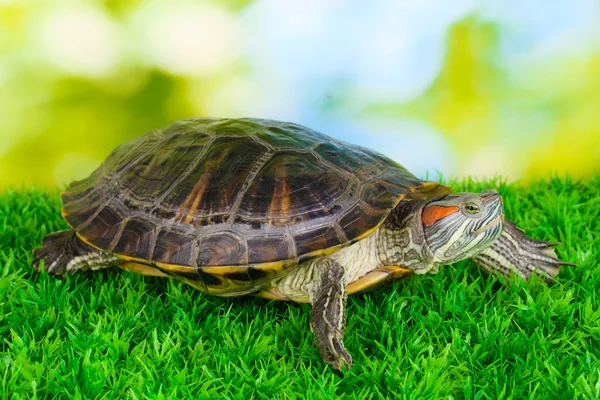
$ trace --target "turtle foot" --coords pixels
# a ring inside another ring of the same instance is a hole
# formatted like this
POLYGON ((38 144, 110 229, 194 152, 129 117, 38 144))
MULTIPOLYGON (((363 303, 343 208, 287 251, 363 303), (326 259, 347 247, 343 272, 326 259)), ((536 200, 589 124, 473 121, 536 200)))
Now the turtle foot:
POLYGON ((512 271, 527 280, 532 274, 543 276, 546 282, 551 282, 558 273, 561 266, 576 266, 576 264, 559 260, 553 248, 561 243, 535 240, 529 237, 511 221, 505 220, 504 229, 500 237, 487 249, 472 259, 476 264, 489 271, 499 273, 503 275, 510 275, 512 271))
POLYGON ((84 269, 97 269, 113 264, 116 259, 109 253, 100 251, 91 247, 80 240, 72 229, 53 233, 46 236, 43 241, 42 247, 38 248, 33 251, 34 260, 33 265, 33 269, 40 270, 41 264, 41 260, 44 260, 44 268, 50 275, 57 276, 63 276, 68 272, 72 273, 84 269))
POLYGON ((342 371, 344 367, 348 370, 351 370, 352 362, 352 358, 346 350, 341 338, 335 337, 330 337, 322 339, 317 339, 316 344, 324 361, 336 369, 342 371))

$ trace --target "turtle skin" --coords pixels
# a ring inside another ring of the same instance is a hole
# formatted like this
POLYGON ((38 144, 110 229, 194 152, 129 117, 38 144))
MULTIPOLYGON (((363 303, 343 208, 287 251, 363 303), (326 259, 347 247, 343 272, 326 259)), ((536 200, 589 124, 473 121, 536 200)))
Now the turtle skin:
POLYGON ((310 258, 326 255, 365 237, 375 230, 404 196, 422 187, 424 183, 398 164, 374 151, 339 141, 298 124, 262 119, 224 119, 197 118, 178 121, 164 128, 150 132, 116 148, 98 169, 85 179, 71 184, 62 195, 64 218, 84 242, 124 260, 145 264, 216 295, 231 296, 257 292, 310 258))

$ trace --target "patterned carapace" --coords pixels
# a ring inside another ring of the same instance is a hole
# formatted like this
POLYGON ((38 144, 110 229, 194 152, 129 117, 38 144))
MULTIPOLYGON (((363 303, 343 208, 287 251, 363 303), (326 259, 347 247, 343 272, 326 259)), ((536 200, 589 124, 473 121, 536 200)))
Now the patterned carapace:
POLYGON ((269 277, 286 266, 297 265, 298 261, 350 244, 378 226, 402 197, 418 188, 422 182, 401 166, 376 152, 339 141, 300 125, 261 119, 216 119, 202 118, 184 120, 144 135, 117 148, 89 178, 71 184, 62 196, 64 217, 81 238, 91 245, 125 258, 157 265, 188 266, 199 270, 207 286, 220 284, 219 276, 235 281, 250 282, 269 277))

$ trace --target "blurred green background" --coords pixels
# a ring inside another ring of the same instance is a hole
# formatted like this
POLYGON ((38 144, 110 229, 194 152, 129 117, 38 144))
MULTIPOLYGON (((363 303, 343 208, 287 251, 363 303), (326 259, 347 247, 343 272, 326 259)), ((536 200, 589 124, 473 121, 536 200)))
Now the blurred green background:
POLYGON ((0 0, 0 189, 20 185, 51 187, 87 176, 119 144, 178 119, 196 116, 248 116, 289 120, 387 154, 421 176, 427 174, 491 176, 499 173, 511 179, 528 179, 550 173, 567 173, 584 178, 600 168, 600 2, 595 0, 551 1, 391 1, 282 1, 278 0, 150 1, 129 0, 45 1, 0 0))

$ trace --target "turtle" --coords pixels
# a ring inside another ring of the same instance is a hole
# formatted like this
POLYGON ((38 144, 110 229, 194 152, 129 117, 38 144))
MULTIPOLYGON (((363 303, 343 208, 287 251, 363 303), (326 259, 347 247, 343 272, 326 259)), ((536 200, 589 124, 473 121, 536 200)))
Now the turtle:
POLYGON ((504 216, 503 198, 493 189, 475 193, 453 193, 451 188, 437 182, 421 180, 398 163, 377 152, 333 138, 298 124, 265 119, 241 118, 189 118, 152 131, 117 147, 89 177, 71 183, 61 195, 63 217, 71 228, 46 235, 40 248, 35 249, 33 266, 55 276, 116 266, 145 275, 176 278, 208 294, 227 297, 250 295, 271 299, 311 303, 310 326, 323 361, 338 370, 351 368, 352 359, 344 345, 347 295, 376 287, 387 281, 412 275, 437 272, 439 268, 468 258, 485 270, 505 275, 515 274, 525 279, 536 274, 551 281, 563 265, 575 265, 559 260, 553 248, 557 243, 531 239, 504 216))

